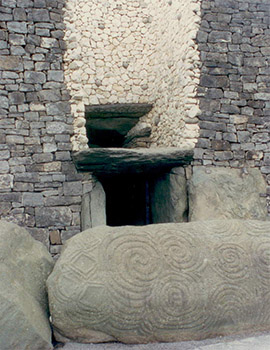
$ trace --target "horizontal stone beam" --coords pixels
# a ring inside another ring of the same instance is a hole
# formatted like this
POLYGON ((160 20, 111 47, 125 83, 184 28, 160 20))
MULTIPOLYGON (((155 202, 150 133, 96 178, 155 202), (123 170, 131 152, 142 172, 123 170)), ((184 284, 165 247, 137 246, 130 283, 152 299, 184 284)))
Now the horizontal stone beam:
POLYGON ((165 148, 141 149, 105 148, 94 148, 78 152, 73 154, 73 159, 78 170, 92 172, 98 175, 127 174, 133 174, 148 173, 168 170, 173 167, 187 165, 193 160, 193 149, 165 148))
POLYGON ((91 118, 115 118, 119 117, 134 118, 139 118, 150 112, 153 107, 153 104, 141 103, 119 103, 115 104, 111 104, 97 105, 86 106, 85 109, 86 115, 86 119, 91 118))

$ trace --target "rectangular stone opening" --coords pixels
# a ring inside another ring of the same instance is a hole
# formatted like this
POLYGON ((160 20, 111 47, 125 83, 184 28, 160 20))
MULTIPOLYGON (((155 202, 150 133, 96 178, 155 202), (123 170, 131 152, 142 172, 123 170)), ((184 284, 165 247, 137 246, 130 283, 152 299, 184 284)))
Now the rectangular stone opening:
POLYGON ((187 221, 187 195, 186 180, 183 168, 175 168, 168 172, 158 172, 154 174, 126 174, 102 177, 99 180, 104 190, 106 204, 104 203, 106 214, 106 224, 110 226, 117 226, 134 225, 138 226, 156 223, 177 222, 187 221))
POLYGON ((140 103, 120 103, 118 104, 92 105, 85 108, 86 126, 87 135, 89 142, 88 144, 90 148, 103 147, 114 147, 118 148, 123 146, 126 140, 125 138, 128 133, 138 122, 140 117, 148 113, 152 108, 152 104, 140 103))
POLYGON ((106 196, 106 211, 107 225, 112 226, 135 225, 146 225, 152 223, 152 219, 150 203, 149 183, 149 179, 143 176, 134 175, 132 176, 115 176, 111 178, 104 178, 101 180, 106 196))

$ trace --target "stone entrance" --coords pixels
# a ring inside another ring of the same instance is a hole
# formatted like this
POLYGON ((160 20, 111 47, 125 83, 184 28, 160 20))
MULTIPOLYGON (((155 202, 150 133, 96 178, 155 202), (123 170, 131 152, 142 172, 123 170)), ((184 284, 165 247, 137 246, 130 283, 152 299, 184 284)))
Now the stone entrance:
POLYGON ((82 229, 107 224, 111 226, 134 225, 143 225, 153 223, 180 222, 186 221, 187 213, 187 193, 185 172, 183 166, 189 164, 192 158, 192 150, 171 148, 163 149, 136 149, 110 148, 94 148, 75 153, 73 159, 78 170, 86 173, 91 172, 97 177, 91 192, 84 195, 82 206, 82 229))
POLYGON ((106 195, 106 211, 107 225, 112 226, 135 225, 144 225, 152 223, 152 219, 150 203, 149 180, 147 177, 137 175, 129 176, 115 176, 111 178, 106 178, 100 179, 106 195))

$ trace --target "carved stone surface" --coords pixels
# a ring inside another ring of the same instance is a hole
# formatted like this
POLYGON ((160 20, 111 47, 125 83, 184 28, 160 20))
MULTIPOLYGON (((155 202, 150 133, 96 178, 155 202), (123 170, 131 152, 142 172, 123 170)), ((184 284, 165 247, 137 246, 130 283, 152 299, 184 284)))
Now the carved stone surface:
POLYGON ((266 184, 259 170, 254 168, 252 169, 233 169, 221 167, 194 167, 192 177, 189 186, 189 221, 220 219, 252 219, 265 220, 267 217, 267 210, 266 199, 259 196, 266 193, 266 184))
POLYGON ((142 227, 131 226, 121 227, 112 227, 102 226, 82 232, 68 241, 63 252, 47 282, 48 286, 50 308, 55 335, 60 340, 71 339, 80 342, 100 342, 118 340, 127 343, 142 343, 160 341, 171 342, 192 339, 198 339, 235 333, 249 329, 256 330, 270 329, 270 261, 269 257, 270 243, 270 223, 265 221, 216 220, 187 223, 150 225, 142 227))
POLYGON ((26 230, 14 224, 3 221, 0 221, 0 323, 0 346, 1 350, 47 350, 52 349, 51 340, 51 331, 48 318, 48 306, 45 282, 53 267, 53 260, 47 250, 41 243, 34 240, 26 230))
POLYGON ((193 150, 189 149, 169 148, 137 149, 109 148, 94 148, 74 153, 72 156, 78 170, 93 172, 98 175, 127 174, 147 172, 165 171, 174 167, 188 164, 191 162, 193 155, 193 150))

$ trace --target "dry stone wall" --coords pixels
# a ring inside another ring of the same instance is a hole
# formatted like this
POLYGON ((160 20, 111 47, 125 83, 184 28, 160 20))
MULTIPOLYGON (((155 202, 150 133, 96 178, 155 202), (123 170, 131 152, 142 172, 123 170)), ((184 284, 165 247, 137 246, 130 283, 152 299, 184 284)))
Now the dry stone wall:
POLYGON ((239 0, 235 1, 227 0, 208 0, 202 2, 202 19, 197 38, 202 62, 200 84, 198 90, 198 96, 200 100, 200 135, 195 152, 196 164, 234 167, 238 168, 249 167, 258 167, 267 180, 268 186, 267 194, 269 202, 270 190, 270 127, 269 119, 270 113, 270 96, 269 92, 270 80, 269 64, 270 60, 270 5, 268 0, 239 0))
POLYGON ((0 0, 0 217, 29 228, 34 237, 49 245, 52 253, 59 252, 61 243, 81 230, 81 214, 82 198, 89 198, 94 185, 91 177, 78 174, 71 159, 71 151, 87 148, 84 110, 86 105, 113 103, 130 103, 145 102, 154 104, 154 109, 142 119, 152 126, 151 147, 171 146, 192 148, 199 139, 195 149, 195 165, 259 168, 268 183, 268 191, 260 195, 270 197, 270 138, 269 134, 270 98, 269 91, 270 31, 269 0, 159 0, 106 1, 66 0, 0 0))
POLYGON ((118 2, 111 0, 105 2, 82 0, 68 0, 64 16, 66 27, 65 39, 67 44, 67 50, 65 54, 65 77, 71 97, 72 113, 74 117, 74 123, 73 150, 87 149, 87 140, 85 125, 85 106, 93 104, 120 103, 136 103, 140 102, 153 103, 154 107, 148 116, 144 118, 152 127, 152 146, 187 146, 194 147, 198 133, 198 103, 196 97, 196 87, 199 81, 199 55, 195 41, 200 19, 200 1, 194 0, 172 1, 164 0, 155 2, 151 0, 137 0, 118 2))
POLYGON ((64 76, 62 66, 62 58, 65 45, 63 40, 64 34, 64 27, 62 19, 62 9, 65 1, 59 0, 0 0, 0 7, 0 191, 0 215, 7 220, 27 227, 34 237, 48 245, 50 233, 51 253, 58 253, 61 242, 80 230, 81 197, 84 191, 88 191, 89 187, 76 172, 70 155, 71 145, 70 138, 73 120, 70 110, 69 95, 64 83, 64 76))

